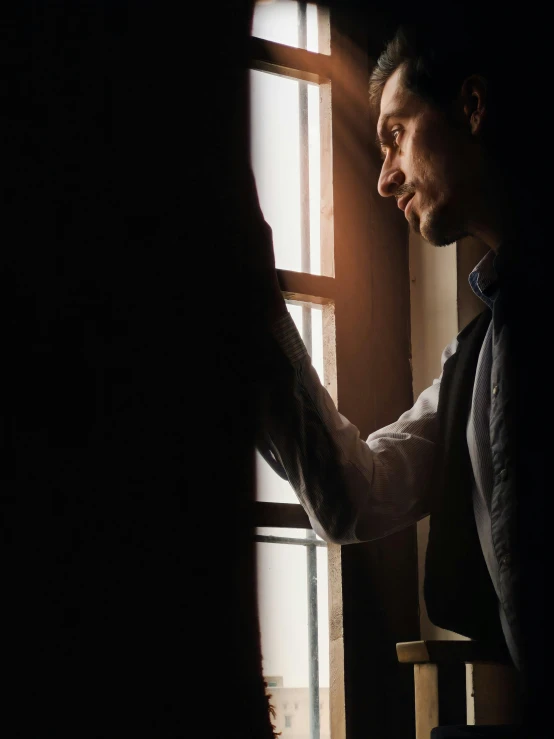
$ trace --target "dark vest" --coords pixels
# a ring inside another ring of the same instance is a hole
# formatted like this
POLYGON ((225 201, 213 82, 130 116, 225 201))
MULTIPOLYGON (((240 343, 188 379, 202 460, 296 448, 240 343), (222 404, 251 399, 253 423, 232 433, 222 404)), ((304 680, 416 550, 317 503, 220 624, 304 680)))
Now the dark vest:
POLYGON ((438 414, 440 447, 434 472, 432 491, 429 539, 426 560, 424 591, 429 618, 436 625, 474 639, 501 645, 505 643, 500 622, 498 599, 482 551, 475 521, 472 498, 473 479, 466 434, 479 353, 492 316, 491 310, 486 309, 458 335, 458 350, 445 362, 439 395, 438 414))

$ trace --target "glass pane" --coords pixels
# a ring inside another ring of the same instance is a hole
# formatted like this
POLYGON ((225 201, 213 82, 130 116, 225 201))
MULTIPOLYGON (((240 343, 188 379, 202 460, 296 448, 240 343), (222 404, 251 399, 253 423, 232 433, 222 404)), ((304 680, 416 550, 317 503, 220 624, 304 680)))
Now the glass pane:
POLYGON ((252 35, 267 40, 318 53, 329 54, 329 37, 328 22, 323 20, 328 17, 312 3, 305 4, 288 0, 259 0, 255 6, 253 22, 252 35))
POLYGON ((268 464, 258 451, 256 451, 256 500, 262 502, 299 503, 298 499, 288 481, 281 478, 268 464))
POLYGON ((300 305, 296 303, 287 302, 287 307, 299 333, 303 340, 310 355, 312 363, 321 381, 324 382, 323 351, 323 337, 322 306, 316 304, 306 305, 300 305))
POLYGON ((310 653, 308 617, 308 547, 284 544, 257 543, 257 570, 263 669, 271 704, 276 708, 275 726, 284 739, 288 736, 298 739, 310 739, 310 660, 314 666, 315 684, 320 687, 316 703, 320 726, 319 739, 329 739, 329 650, 327 549, 322 547, 315 547, 317 617, 311 627, 317 628, 317 654, 310 653), (315 671, 316 658, 319 666, 315 671))
POLYGON ((319 85, 309 83, 257 70, 251 70, 251 139, 252 161, 261 207, 266 220, 272 228, 277 268, 322 275, 321 226, 321 174, 319 85))
MULTIPOLYGON (((322 310, 321 306, 315 305, 309 306, 287 303, 288 309, 302 338, 311 356, 313 365, 322 381, 324 377, 323 344, 323 329, 322 310)), ((267 463, 260 454, 256 451, 256 500, 263 502, 298 503, 298 499, 288 481, 281 478, 267 463)))

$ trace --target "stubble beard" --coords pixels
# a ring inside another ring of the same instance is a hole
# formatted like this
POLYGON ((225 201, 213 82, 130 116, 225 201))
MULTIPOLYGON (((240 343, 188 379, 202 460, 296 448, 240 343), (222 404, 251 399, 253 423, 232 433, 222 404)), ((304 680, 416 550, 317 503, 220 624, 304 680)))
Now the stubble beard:
POLYGON ((454 226, 454 219, 450 217, 446 208, 437 207, 426 211, 420 218, 413 213, 409 216, 413 216, 414 224, 410 224, 414 230, 422 236, 422 238, 435 247, 442 247, 447 246, 459 240, 468 235, 467 231, 461 226, 454 226))

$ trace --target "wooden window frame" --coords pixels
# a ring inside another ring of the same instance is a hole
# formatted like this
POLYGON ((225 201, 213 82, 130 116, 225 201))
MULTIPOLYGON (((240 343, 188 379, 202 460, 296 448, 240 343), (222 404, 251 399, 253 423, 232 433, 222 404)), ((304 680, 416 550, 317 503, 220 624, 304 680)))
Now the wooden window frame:
MULTIPOLYGON (((380 166, 379 154, 374 146, 375 122, 368 100, 368 80, 372 62, 372 42, 377 55, 381 39, 367 10, 365 16, 347 16, 333 9, 329 19, 331 54, 320 54, 256 38, 251 38, 251 68, 323 85, 321 100, 322 130, 329 130, 329 141, 322 135, 322 208, 333 221, 334 269, 325 268, 333 277, 278 270, 280 284, 286 300, 322 304, 333 302, 336 339, 336 378, 339 411, 358 427, 363 437, 394 420, 412 404, 410 348, 408 233, 404 220, 391 203, 379 198, 376 187, 380 166)), ((356 739, 363 736, 378 736, 382 739, 411 735, 414 724, 414 701, 412 675, 397 665, 395 643, 419 639, 416 526, 383 540, 345 547, 329 544, 330 739, 356 739)), ((256 526, 311 528, 308 517, 299 504, 256 503, 256 526)))

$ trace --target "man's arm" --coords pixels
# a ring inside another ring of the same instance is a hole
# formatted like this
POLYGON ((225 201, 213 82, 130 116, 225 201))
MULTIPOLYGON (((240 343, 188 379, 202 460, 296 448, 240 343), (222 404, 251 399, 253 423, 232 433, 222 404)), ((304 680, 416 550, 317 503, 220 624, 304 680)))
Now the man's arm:
MULTIPOLYGON (((325 539, 343 544, 380 538, 412 524, 429 513, 428 497, 437 429, 436 415, 440 383, 440 378, 421 394, 414 405, 395 422, 373 433, 364 441, 356 427, 340 414, 317 376, 306 349, 290 316, 282 313, 273 324, 273 332, 281 359, 275 359, 279 366, 272 373, 272 390, 265 415, 265 441, 285 471, 288 479, 311 520, 315 531, 325 539)), ((455 341, 443 351, 442 365, 455 350, 455 341)))
MULTIPOLYGON (((268 448, 285 474, 311 520, 315 531, 326 540, 348 543, 380 538, 412 524, 429 513, 428 495, 434 458, 437 427, 436 415, 440 383, 440 378, 420 395, 413 407, 392 424, 373 433, 365 442, 356 427, 340 414, 317 376, 305 347, 289 314, 279 287, 275 266, 271 229, 264 219, 258 201, 254 178, 251 173, 247 200, 252 212, 253 248, 249 257, 260 295, 261 325, 268 341, 261 341, 263 356, 260 366, 263 412, 261 446, 268 448)), ((455 341, 443 351, 442 365, 455 350, 455 341)))

